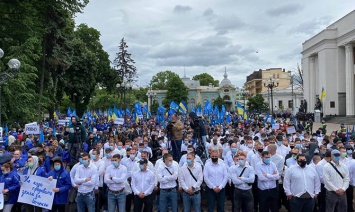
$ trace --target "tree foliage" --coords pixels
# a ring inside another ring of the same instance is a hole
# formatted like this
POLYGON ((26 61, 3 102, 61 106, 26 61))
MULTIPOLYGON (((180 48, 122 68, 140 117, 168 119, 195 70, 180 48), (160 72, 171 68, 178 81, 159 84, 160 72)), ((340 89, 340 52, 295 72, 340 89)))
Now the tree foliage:
POLYGON ((179 104, 181 100, 184 100, 186 103, 187 101, 188 93, 188 89, 179 77, 178 75, 171 77, 167 82, 167 89, 166 98, 163 100, 163 104, 165 108, 169 108, 171 100, 179 104))
POLYGON ((199 80, 200 81, 200 85, 203 86, 209 86, 209 83, 212 83, 213 86, 218 87, 219 85, 219 80, 215 80, 212 76, 206 73, 201 73, 203 74, 196 75, 191 79, 195 80, 199 80))
POLYGON ((248 112, 255 112, 260 113, 269 111, 269 107, 267 103, 265 103, 264 99, 261 94, 257 94, 255 95, 250 97, 249 96, 247 105, 248 107, 248 112))
POLYGON ((224 101, 220 96, 220 94, 214 101, 214 106, 217 106, 220 111, 222 109, 222 105, 226 105, 224 103, 224 101))
POLYGON ((157 74, 153 76, 151 81, 150 83, 152 87, 153 90, 167 90, 168 88, 168 82, 172 80, 171 79, 175 78, 179 78, 180 79, 178 75, 171 71, 167 70, 163 72, 158 72, 157 74))
POLYGON ((135 81, 136 76, 137 78, 136 71, 136 67, 134 66, 135 62, 131 57, 131 53, 129 53, 127 49, 128 47, 126 41, 122 38, 119 45, 119 51, 120 52, 116 53, 116 57, 113 62, 115 68, 118 74, 121 83, 124 79, 125 79, 131 82, 135 81))
POLYGON ((299 88, 303 91, 304 90, 303 75, 303 71, 299 65, 300 64, 297 64, 297 68, 296 73, 292 75, 291 80, 292 80, 291 83, 293 82, 293 85, 299 88))

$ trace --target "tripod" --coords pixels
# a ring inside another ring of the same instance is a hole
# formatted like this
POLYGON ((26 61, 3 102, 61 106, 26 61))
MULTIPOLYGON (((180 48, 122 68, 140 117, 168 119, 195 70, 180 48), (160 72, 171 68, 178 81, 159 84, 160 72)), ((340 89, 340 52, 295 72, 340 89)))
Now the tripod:
POLYGON ((196 121, 196 124, 194 124, 194 133, 197 145, 196 153, 203 159, 207 160, 208 156, 208 152, 206 148, 205 143, 202 138, 200 134, 200 126, 199 122, 196 121))

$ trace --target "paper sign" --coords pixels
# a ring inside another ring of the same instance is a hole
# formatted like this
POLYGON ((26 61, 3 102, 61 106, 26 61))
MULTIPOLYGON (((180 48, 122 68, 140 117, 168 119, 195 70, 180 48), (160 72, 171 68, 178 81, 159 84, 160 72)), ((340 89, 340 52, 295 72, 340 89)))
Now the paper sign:
POLYGON ((143 115, 138 115, 139 120, 140 119, 143 119, 143 115))
POLYGON ((0 183, 0 192, 1 190, 0 195, 0 210, 2 210, 4 206, 4 196, 2 192, 4 189, 4 183, 0 183))
POLYGON ((202 112, 198 112, 195 114, 199 117, 202 117, 202 112))
POLYGON ((56 184, 57 180, 55 179, 51 180, 51 181, 46 178, 36 176, 32 175, 25 175, 21 186, 19 195, 18 200, 18 202, 20 202, 28 204, 47 209, 52 209, 52 206, 55 193, 55 192, 51 189, 56 187, 56 184))
POLYGON ((287 134, 297 133, 296 132, 295 127, 293 126, 291 127, 287 127, 287 134))
POLYGON ((279 128, 279 124, 272 124, 272 129, 278 130, 279 128))
POLYGON ((25 125, 25 132, 27 135, 30 134, 40 134, 40 129, 39 125, 25 125))
POLYGON ((114 120, 114 124, 123 125, 124 123, 124 118, 117 118, 114 120))

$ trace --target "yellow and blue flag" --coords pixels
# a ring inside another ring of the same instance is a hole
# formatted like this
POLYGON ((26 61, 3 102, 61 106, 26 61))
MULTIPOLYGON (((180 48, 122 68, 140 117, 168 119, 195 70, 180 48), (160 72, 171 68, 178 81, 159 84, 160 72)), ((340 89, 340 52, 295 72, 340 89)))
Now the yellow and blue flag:
POLYGON ((322 89, 320 98, 321 102, 326 96, 326 92, 323 86, 322 89))
POLYGON ((239 115, 242 115, 242 120, 246 120, 247 118, 247 114, 243 106, 238 102, 237 103, 237 111, 239 115))
POLYGON ((179 105, 180 109, 180 110, 184 116, 187 112, 188 110, 188 107, 185 101, 183 100, 182 99, 179 105))

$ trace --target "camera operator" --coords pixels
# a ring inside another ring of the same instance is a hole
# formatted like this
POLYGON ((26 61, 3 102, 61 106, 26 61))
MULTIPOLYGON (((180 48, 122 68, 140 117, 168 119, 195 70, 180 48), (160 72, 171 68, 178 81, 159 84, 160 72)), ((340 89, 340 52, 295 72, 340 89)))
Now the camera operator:
POLYGON ((86 133, 85 129, 81 124, 77 116, 76 116, 71 117, 71 121, 72 123, 68 125, 65 132, 65 136, 68 136, 68 141, 69 145, 68 148, 71 159, 71 166, 72 166, 78 162, 77 155, 81 152, 83 151, 83 141, 86 141, 86 133))
POLYGON ((206 142, 207 136, 206 138, 207 133, 203 122, 202 119, 198 118, 196 114, 197 113, 191 112, 189 115, 189 120, 191 128, 194 130, 193 138, 200 141, 201 142, 197 143, 198 147, 197 148, 197 154, 198 152, 200 157, 204 152, 206 155, 206 158, 208 158, 208 153, 206 150, 206 142), (199 152, 202 150, 203 152, 199 152))
POLYGON ((168 133, 170 133, 171 137, 171 139, 170 137, 173 154, 173 158, 175 161, 179 161, 180 160, 181 152, 181 147, 183 136, 182 130, 184 129, 184 124, 179 120, 178 119, 177 114, 173 114, 172 117, 172 121, 168 124, 167 129, 168 133))

